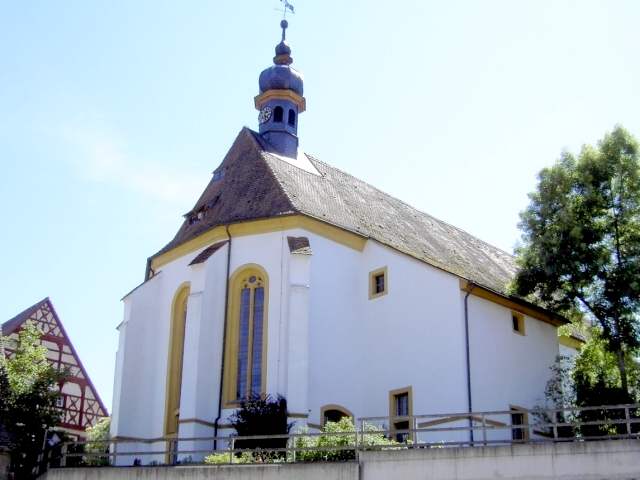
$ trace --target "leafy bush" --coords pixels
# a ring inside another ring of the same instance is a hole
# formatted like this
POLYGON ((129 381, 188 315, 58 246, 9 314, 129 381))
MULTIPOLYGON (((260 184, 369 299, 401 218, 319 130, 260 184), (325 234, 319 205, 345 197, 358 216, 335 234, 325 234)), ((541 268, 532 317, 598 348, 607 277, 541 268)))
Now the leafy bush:
MULTIPOLYGON (((229 453, 213 453, 204 458, 204 464, 215 465, 222 465, 230 463, 231 458, 229 453)), ((246 464, 255 463, 256 460, 251 452, 242 452, 241 454, 233 457, 233 464, 246 464)))
MULTIPOLYGON (((229 418, 238 436, 287 435, 293 424, 288 423, 287 403, 285 398, 281 396, 274 398, 270 396, 263 397, 255 396, 241 402, 240 408, 229 418)), ((239 440, 235 442, 235 449, 270 449, 285 448, 287 444, 287 438, 277 439, 239 440)))
POLYGON ((361 447, 368 448, 380 446, 401 446, 397 441, 386 438, 380 429, 372 425, 364 425, 364 434, 355 433, 355 426, 352 419, 348 417, 344 417, 337 422, 327 422, 322 429, 323 435, 296 437, 295 448, 304 448, 305 450, 296 452, 296 461, 343 461, 355 459, 355 447, 356 435, 358 435, 358 442, 361 447))

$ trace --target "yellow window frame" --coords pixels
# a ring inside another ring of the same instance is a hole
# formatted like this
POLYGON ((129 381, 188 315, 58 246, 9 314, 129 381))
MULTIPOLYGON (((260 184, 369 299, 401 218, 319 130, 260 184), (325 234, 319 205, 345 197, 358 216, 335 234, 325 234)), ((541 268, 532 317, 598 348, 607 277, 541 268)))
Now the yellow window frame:
MULTIPOLYGON (((237 391, 238 375, 237 366, 239 350, 240 332, 241 291, 245 286, 245 280, 251 276, 255 276, 260 279, 264 289, 263 320, 262 331, 261 384, 260 395, 264 396, 266 392, 268 331, 268 309, 269 287, 268 276, 264 268, 256 264, 247 264, 236 269, 229 281, 229 305, 227 323, 223 391, 223 404, 225 408, 237 408, 242 400, 237 398, 237 391)), ((247 379, 248 391, 251 387, 253 331, 254 301, 253 291, 250 296, 250 314, 249 325, 247 379)))
POLYGON ((387 266, 385 266, 369 272, 369 286, 368 291, 370 300, 381 297, 388 294, 389 288, 388 279, 388 270, 387 266), (376 292, 376 278, 381 275, 384 277, 384 288, 382 292, 376 292))

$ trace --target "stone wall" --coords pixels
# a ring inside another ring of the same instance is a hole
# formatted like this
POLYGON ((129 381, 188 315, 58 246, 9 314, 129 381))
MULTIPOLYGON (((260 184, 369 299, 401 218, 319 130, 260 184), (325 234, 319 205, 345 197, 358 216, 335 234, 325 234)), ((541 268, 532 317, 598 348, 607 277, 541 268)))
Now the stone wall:
POLYGON ((45 480, 136 480, 149 479, 168 480, 172 479, 189 480, 299 480, 386 480, 393 479, 416 480, 487 480, 492 479, 511 480, 640 480, 640 440, 610 441, 550 444, 539 444, 476 448, 437 448, 394 451, 361 452, 359 462, 263 465, 155 467, 135 467, 64 469, 50 470, 45 480))

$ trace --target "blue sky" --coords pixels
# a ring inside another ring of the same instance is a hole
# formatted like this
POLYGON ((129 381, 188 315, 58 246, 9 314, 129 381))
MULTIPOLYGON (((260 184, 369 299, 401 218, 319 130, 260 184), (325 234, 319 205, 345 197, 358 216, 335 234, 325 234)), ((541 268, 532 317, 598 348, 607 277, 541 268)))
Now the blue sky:
MULTIPOLYGON (((16 1, 0 0, 0 215, 3 220, 0 313, 1 322, 45 296, 50 296, 104 401, 111 404, 117 326, 122 316, 121 297, 142 280, 146 258, 170 240, 242 126, 257 128, 257 112, 252 108, 259 72, 270 64, 279 35, 278 0, 215 1, 16 1)), ((640 28, 640 2, 611 0, 447 1, 406 0, 402 2, 298 0, 288 34, 296 67, 304 73, 308 109, 299 120, 303 149, 407 202, 511 252, 518 238, 517 222, 539 170, 554 161, 563 149, 577 151, 583 143, 594 143, 618 122, 640 138, 640 28)))

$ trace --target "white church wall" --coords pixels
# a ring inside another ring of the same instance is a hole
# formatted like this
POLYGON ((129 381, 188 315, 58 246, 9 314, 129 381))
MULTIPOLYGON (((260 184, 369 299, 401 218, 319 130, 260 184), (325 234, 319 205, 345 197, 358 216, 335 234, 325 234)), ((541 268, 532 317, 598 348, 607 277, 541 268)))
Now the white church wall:
POLYGON ((311 423, 320 423, 320 408, 326 404, 338 404, 348 409, 356 416, 386 416, 389 412, 389 392, 395 389, 412 386, 413 413, 457 411, 464 407, 465 392, 463 328, 457 278, 372 241, 368 242, 362 253, 317 236, 312 236, 313 251, 311 291, 310 394, 311 423), (369 272, 387 266, 388 294, 369 300, 369 272))
POLYGON ((388 413, 388 390, 412 386, 413 413, 439 412, 457 410, 464 395, 464 342, 458 295, 458 278, 373 242, 368 242, 364 255, 359 284, 359 297, 363 299, 363 320, 367 322, 363 332, 363 344, 376 345, 379 349, 377 355, 362 356, 361 368, 366 369, 373 361, 379 374, 368 379, 372 394, 375 389, 385 389, 377 395, 377 410, 388 413), (368 300, 368 272, 382 266, 387 266, 389 293, 373 300, 368 300))
MULTIPOLYGON (((525 335, 514 332, 512 324, 511 310, 481 298, 470 295, 469 303, 470 351, 473 407, 474 411, 508 410, 512 407, 530 408, 543 403, 545 386, 550 374, 550 368, 558 354, 557 330, 555 326, 530 317, 525 316, 525 335)), ((493 433, 489 438, 511 438, 511 430, 504 430, 493 433)), ((503 417, 491 417, 508 425, 512 422, 507 414, 503 417)))
POLYGON ((123 387, 123 371, 129 368, 125 358, 126 344, 126 328, 130 313, 131 302, 125 300, 124 305, 124 318, 117 328, 119 333, 118 340, 118 348, 115 357, 114 386, 113 391, 110 430, 111 437, 117 437, 119 429, 121 405, 121 399, 123 387))
MULTIPOLYGON (((114 404, 114 421, 112 425, 112 435, 119 437, 152 437, 162 435, 163 424, 164 394, 166 359, 164 353, 168 339, 168 332, 162 328, 167 319, 163 319, 162 305, 164 285, 162 276, 158 276, 138 288, 125 299, 125 318, 120 330, 126 332, 120 348, 119 356, 124 362, 121 372, 121 386, 118 392, 118 402, 114 404)), ((123 444, 118 446, 119 451, 136 450, 140 445, 133 444, 123 444)), ((120 461, 127 465, 131 459, 123 456, 120 461)))
MULTIPOLYGON (((229 274, 248 264, 257 264, 266 270, 269 280, 266 381, 267 393, 286 395, 298 416, 308 415, 310 424, 321 424, 320 409, 327 404, 338 404, 359 417, 389 415, 389 391, 411 386, 413 414, 465 412, 467 408, 463 297, 457 277, 370 240, 361 252, 302 229, 233 238, 229 274), (382 267, 387 269, 388 294, 369 300, 369 272, 382 267), (313 254, 303 260, 289 253, 287 236, 308 236, 313 254), (308 311, 308 328, 295 323, 304 317, 305 307, 308 311), (307 283, 306 298, 294 290, 307 283), (308 345, 307 359, 299 355, 302 345, 308 345), (307 382, 300 381, 303 370, 307 370, 307 382)), ((188 266, 199 252, 193 252, 162 267, 160 274, 125 298, 125 321, 121 327, 121 342, 116 373, 120 387, 114 390, 114 433, 123 436, 155 437, 163 435, 171 304, 177 290, 185 281, 192 284, 187 321, 180 419, 194 421, 181 424, 180 436, 214 435, 212 425, 217 415, 225 304, 227 247, 222 247, 202 265, 188 266)), ((527 317, 525 337, 512 333, 510 310, 472 295, 469 299, 474 410, 507 409, 511 404, 530 408, 543 394, 549 367, 559 350, 555 327, 527 317)), ((233 409, 222 411, 220 434, 229 433, 228 418, 233 409)), ((443 441, 457 440, 462 434, 449 434, 443 441)))
POLYGON ((362 326, 355 320, 358 316, 358 291, 359 265, 361 253, 315 234, 305 233, 309 238, 313 254, 311 260, 310 284, 309 355, 309 396, 308 413, 310 422, 319 423, 320 408, 326 404, 339 404, 355 413, 360 403, 359 385, 363 373, 359 371, 360 363, 357 343, 362 326))

